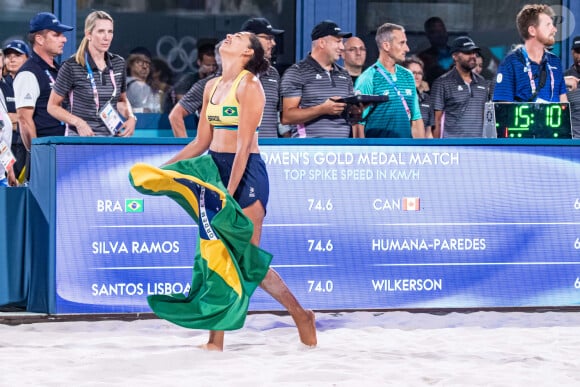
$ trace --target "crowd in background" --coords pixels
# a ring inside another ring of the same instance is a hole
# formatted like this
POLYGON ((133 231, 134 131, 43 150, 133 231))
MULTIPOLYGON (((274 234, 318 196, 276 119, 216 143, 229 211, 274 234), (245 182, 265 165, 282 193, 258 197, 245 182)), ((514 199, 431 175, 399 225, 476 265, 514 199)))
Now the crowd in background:
MULTIPOLYGON (((257 35, 272 66, 259 77, 267 99, 260 128, 260 137, 401 138, 436 138, 483 137, 484 104, 490 101, 533 102, 571 102, 574 137, 580 136, 580 93, 576 89, 580 74, 580 38, 576 38, 572 47, 574 63, 564 76, 560 59, 550 52, 556 31, 552 21, 553 11, 545 5, 526 5, 517 16, 518 29, 524 44, 516 48, 500 63, 467 35, 450 41, 444 21, 438 17, 429 17, 424 24, 425 34, 431 46, 421 52, 409 53, 404 26, 385 22, 376 32, 378 58, 368 58, 365 43, 330 20, 320 21, 311 32, 312 46, 308 56, 280 74, 275 65, 276 40, 284 31, 273 28, 266 18, 249 18, 239 29, 257 35), (388 102, 359 104, 346 103, 343 98, 357 94, 388 96, 388 102), (519 82, 524 82, 523 94, 513 88, 519 82)), ((175 75, 164 60, 153 56, 147 47, 135 47, 126 59, 109 52, 114 30, 114 21, 106 12, 94 11, 85 20, 83 41, 74 56, 59 63, 54 59, 59 56, 66 41, 63 33, 74 28, 61 23, 51 13, 39 13, 30 22, 28 42, 13 40, 3 46, 0 106, 8 117, 2 120, 4 141, 10 143, 15 162, 0 184, 15 185, 25 181, 30 172, 26 162, 33 138, 58 135, 103 136, 133 136, 138 117, 134 113, 167 113, 175 137, 188 137, 183 119, 189 115, 199 116, 205 83, 220 74, 219 42, 211 39, 199 39, 195 71, 175 75)))

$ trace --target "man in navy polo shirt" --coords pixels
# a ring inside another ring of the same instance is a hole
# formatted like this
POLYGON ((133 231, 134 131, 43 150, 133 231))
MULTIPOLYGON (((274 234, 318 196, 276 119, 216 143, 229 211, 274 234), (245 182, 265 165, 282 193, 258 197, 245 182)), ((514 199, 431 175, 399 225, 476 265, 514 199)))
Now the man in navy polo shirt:
POLYGON ((524 41, 524 45, 517 48, 505 57, 500 65, 497 73, 493 101, 519 102, 567 102, 566 89, 560 58, 546 49, 554 44, 557 30, 553 23, 554 12, 548 5, 529 4, 524 6, 518 14, 516 20, 518 30, 524 41))
POLYGON ((28 37, 32 47, 32 52, 31 56, 20 69, 14 81, 15 101, 21 135, 26 149, 30 151, 32 139, 37 137, 58 136, 63 136, 65 132, 65 125, 48 114, 47 105, 52 86, 57 76, 59 66, 53 58, 63 53, 63 47, 67 40, 63 32, 73 30, 73 27, 62 24, 53 14, 46 12, 41 12, 31 19, 28 37))

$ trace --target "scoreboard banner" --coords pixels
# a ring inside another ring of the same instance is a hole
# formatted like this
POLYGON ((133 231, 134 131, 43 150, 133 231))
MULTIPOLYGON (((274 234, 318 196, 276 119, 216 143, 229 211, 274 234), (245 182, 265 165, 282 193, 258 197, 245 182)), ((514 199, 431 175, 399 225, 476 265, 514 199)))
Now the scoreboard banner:
MULTIPOLYGON (((322 310, 527 307, 580 305, 580 153, 575 146, 540 143, 483 145, 439 142, 434 145, 385 145, 307 144, 292 142, 288 145, 260 145, 270 178, 270 197, 260 246, 274 255, 272 264, 305 307, 322 310)), ((56 248, 55 259, 56 313, 117 313, 148 312, 147 295, 188 292, 198 231, 188 214, 169 198, 143 196, 132 188, 127 177, 130 167, 139 161, 159 166, 184 146, 180 144, 145 145, 80 143, 56 145, 56 248)), ((259 288, 251 300, 250 311, 278 311, 283 307, 259 288)))

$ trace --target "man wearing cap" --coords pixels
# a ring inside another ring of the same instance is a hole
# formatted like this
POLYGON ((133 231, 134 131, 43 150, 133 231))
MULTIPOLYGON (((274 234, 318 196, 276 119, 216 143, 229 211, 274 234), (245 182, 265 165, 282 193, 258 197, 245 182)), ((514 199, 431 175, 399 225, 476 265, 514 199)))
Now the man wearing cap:
POLYGON ((386 23, 377 28, 376 39, 379 52, 379 57, 376 63, 365 70, 357 80, 354 88, 362 94, 377 95, 388 95, 388 101, 366 109, 363 115, 364 137, 371 138, 425 138, 425 131, 423 121, 421 116, 419 102, 413 74, 401 65, 404 61, 409 49, 404 28, 398 24, 386 23))
POLYGON ((431 101, 435 117, 435 128, 433 134, 434 138, 483 137, 484 109, 485 103, 491 98, 489 83, 480 75, 475 72, 476 63, 476 55, 480 52, 480 48, 468 36, 461 36, 453 40, 451 47, 451 53, 455 64, 452 69, 435 80, 431 91, 431 101), (442 118, 444 114, 444 128, 442 128, 442 118))
MULTIPOLYGON (((266 99, 263 115, 260 127, 260 138, 266 137, 275 138, 279 137, 279 118, 280 84, 280 76, 275 67, 270 66, 267 72, 260 75, 260 80, 264 90, 266 99)), ((264 54, 265 58, 272 62, 272 54, 276 44, 275 37, 285 32, 282 30, 274 29, 266 18, 252 18, 245 21, 240 30, 254 33, 258 38, 264 50, 264 54)))
POLYGON ((19 71, 14 81, 15 101, 18 117, 19 126, 25 147, 30 151, 32 139, 37 137, 56 136, 63 136, 65 132, 65 127, 62 123, 51 116, 47 111, 47 105, 51 90, 57 76, 59 65, 54 61, 55 57, 62 54, 64 45, 67 40, 63 33, 74 29, 72 27, 61 23, 52 13, 42 12, 31 18, 28 38, 32 48, 31 57, 26 61, 19 71))
POLYGON ((297 137, 314 137, 347 138, 351 133, 351 127, 346 118, 345 103, 335 102, 336 99, 353 95, 353 86, 349 73, 342 67, 336 64, 344 49, 343 38, 352 37, 351 33, 342 32, 339 26, 333 22, 328 20, 318 23, 311 32, 312 50, 305 59, 287 69, 282 78, 281 94, 283 99, 281 120, 283 124, 297 125, 297 137))
POLYGON ((580 88, 577 87, 580 79, 580 36, 576 36, 573 40, 571 51, 573 63, 566 72, 565 77, 568 88, 567 97, 570 103, 572 124, 572 138, 580 138, 580 88))
POLYGON ((553 23, 554 11, 548 5, 540 4, 527 4, 521 9, 516 18, 517 29, 525 43, 508 54, 500 64, 497 72, 493 97, 493 101, 518 102, 567 102, 566 89, 561 62, 559 57, 546 49, 555 44, 555 35, 557 30, 553 23))
POLYGON ((16 178, 18 178, 23 167, 24 167, 27 155, 18 128, 18 119, 16 110, 13 83, 16 75, 19 70, 31 54, 26 43, 20 40, 11 40, 4 48, 5 61, 0 80, 0 88, 4 96, 5 107, 11 120, 11 127, 13 131, 11 150, 16 159, 14 166, 12 171, 14 175, 10 177, 12 186, 16 184, 16 178))

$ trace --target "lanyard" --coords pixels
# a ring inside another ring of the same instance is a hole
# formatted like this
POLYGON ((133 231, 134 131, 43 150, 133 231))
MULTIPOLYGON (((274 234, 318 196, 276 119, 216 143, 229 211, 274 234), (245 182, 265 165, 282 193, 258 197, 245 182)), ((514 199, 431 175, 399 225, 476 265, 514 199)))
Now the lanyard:
POLYGON ((52 88, 52 84, 53 86, 55 82, 55 80, 51 74, 48 69, 45 69, 45 73, 49 79, 49 81, 52 88))
MULTIPOLYGON (((92 89, 93 89, 93 95, 96 107, 97 114, 99 113, 100 107, 97 88, 96 83, 94 78, 94 74, 88 60, 88 55, 85 51, 85 63, 92 89)), ((111 101, 115 97, 117 90, 116 83, 114 78, 114 74, 111 66, 109 69, 110 79, 111 77, 111 82, 113 86, 113 92, 111 98, 108 100, 111 101)))
MULTIPOLYGON (((530 85, 532 93, 532 99, 536 99, 538 92, 534 81, 534 77, 531 68, 531 63, 527 52, 524 46, 520 49, 525 60, 525 66, 524 71, 527 71, 530 82, 530 85)), ((553 99, 554 85, 554 77, 552 69, 548 62, 546 57, 546 61, 545 65, 548 69, 550 74, 551 86, 551 100, 553 99)))
POLYGON ((376 70, 378 70, 381 74, 393 88, 398 96, 400 97, 402 103, 407 115, 408 119, 411 120, 411 112, 409 107, 404 97, 397 87, 395 83, 391 80, 390 76, 385 73, 385 71, 375 64, 374 66, 376 70))

